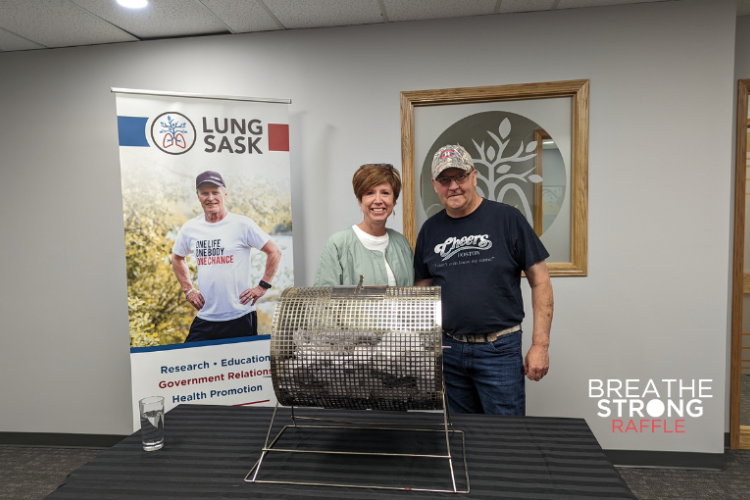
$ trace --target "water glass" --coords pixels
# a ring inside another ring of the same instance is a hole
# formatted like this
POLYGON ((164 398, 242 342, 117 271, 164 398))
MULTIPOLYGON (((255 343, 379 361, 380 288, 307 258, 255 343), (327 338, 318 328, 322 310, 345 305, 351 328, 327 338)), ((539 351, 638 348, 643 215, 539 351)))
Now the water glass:
POLYGON ((155 451, 161 449, 164 444, 164 397, 157 396, 153 396, 139 400, 139 407, 141 426, 142 443, 144 451, 155 451))

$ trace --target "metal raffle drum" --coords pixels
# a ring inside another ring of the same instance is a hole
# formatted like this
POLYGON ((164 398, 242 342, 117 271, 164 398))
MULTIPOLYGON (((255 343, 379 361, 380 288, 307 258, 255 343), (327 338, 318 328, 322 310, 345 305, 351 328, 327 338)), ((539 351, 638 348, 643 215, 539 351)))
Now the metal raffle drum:
POLYGON ((245 482, 319 486, 331 486, 453 493, 469 493, 469 482, 464 433, 453 428, 447 412, 442 369, 441 287, 364 287, 360 285, 353 287, 303 287, 285 289, 277 304, 273 320, 270 347, 271 375, 277 402, 260 457, 245 478, 245 482), (451 486, 425 486, 424 482, 415 485, 343 484, 335 479, 263 479, 258 477, 264 458, 270 453, 340 455, 351 457, 410 457, 417 460, 445 460, 448 466, 446 478, 451 486), (445 452, 426 453, 374 450, 347 451, 342 450, 299 448, 299 444, 283 446, 279 444, 283 434, 292 429, 292 433, 353 430, 386 431, 406 431, 429 439, 430 433, 443 433, 445 452), (325 417, 295 416, 294 407, 359 410, 442 410, 442 423, 429 423, 418 413, 408 413, 398 422, 357 422, 325 417), (460 437, 466 488, 459 488, 454 470, 450 439, 451 434, 460 437), (271 438, 279 405, 291 407, 291 424, 284 426, 275 437, 271 438), (443 428, 428 428, 435 425, 443 428))
POLYGON ((344 409, 411 410, 443 410, 442 345, 440 287, 352 287, 322 287, 290 288, 284 291, 276 307, 272 328, 270 352, 273 387, 279 404, 287 406, 316 407, 344 409))

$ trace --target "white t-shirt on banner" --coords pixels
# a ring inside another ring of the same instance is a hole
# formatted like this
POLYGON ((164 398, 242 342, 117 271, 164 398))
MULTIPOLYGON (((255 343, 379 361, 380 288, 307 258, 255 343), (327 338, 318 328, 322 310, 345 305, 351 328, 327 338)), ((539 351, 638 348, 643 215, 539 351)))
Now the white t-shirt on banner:
POLYGON ((396 281, 395 276, 390 266, 385 258, 385 252, 389 242, 389 237, 387 233, 382 236, 374 236, 367 233, 360 229, 357 225, 353 225, 352 228, 360 241, 368 250, 373 250, 382 252, 388 281, 388 286, 396 286, 396 281))
POLYGON ((256 309, 249 304, 241 305, 239 297, 241 292, 255 285, 250 282, 251 258, 252 248, 261 249, 271 237, 258 227, 249 217, 228 213, 224 219, 215 223, 207 223, 203 214, 185 223, 178 233, 172 252, 182 258, 194 253, 198 266, 198 283, 200 292, 205 300, 205 306, 196 314, 199 318, 210 321, 227 321, 236 319, 256 309))

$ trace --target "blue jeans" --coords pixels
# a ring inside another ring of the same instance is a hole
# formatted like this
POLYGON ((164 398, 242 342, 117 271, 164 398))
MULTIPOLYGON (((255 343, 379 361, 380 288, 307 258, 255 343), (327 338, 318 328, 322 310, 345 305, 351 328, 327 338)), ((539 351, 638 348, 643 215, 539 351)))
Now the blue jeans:
POLYGON ((454 413, 478 413, 521 416, 525 415, 524 361, 522 355, 522 332, 518 331, 501 337, 491 343, 463 343, 446 336, 443 337, 443 345, 451 347, 443 350, 444 375, 450 411, 454 413))

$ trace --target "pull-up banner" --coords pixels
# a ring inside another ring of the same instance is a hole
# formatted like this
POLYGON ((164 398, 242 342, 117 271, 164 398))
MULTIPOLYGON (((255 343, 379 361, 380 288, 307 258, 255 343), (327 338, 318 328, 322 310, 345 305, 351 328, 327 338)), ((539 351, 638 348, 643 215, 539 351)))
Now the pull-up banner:
POLYGON ((116 94, 126 251, 134 429, 140 428, 137 400, 149 396, 164 396, 167 409, 182 403, 231 405, 276 404, 270 378, 269 338, 272 315, 281 290, 293 284, 292 229, 289 158, 288 100, 198 95, 113 88, 116 94), (278 269, 269 281, 273 286, 253 305, 243 302, 242 293, 257 286, 267 272, 267 257, 276 248, 282 251, 278 269), (185 286, 197 289, 189 292, 200 311, 185 297, 185 286), (197 177, 207 181, 198 190, 197 177))

